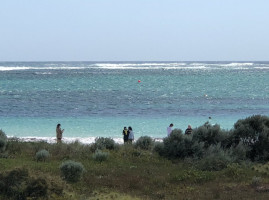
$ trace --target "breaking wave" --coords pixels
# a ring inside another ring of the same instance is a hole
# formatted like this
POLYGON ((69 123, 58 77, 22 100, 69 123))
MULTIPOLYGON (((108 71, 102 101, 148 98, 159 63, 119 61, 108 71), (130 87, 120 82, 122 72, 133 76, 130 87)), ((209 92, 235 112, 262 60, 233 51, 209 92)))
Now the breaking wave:
POLYGON ((142 70, 140 69, 149 70, 159 69, 164 70, 208 70, 229 69, 235 70, 250 69, 269 69, 269 63, 262 64, 249 62, 200 62, 157 62, 135 63, 129 62, 123 63, 113 63, 115 62, 107 63, 100 63, 78 62, 79 63, 74 62, 66 63, 37 63, 34 65, 25 66, 23 63, 19 63, 10 64, 2 63, 0 67, 0 71, 29 70, 76 70, 97 69, 120 70, 142 70))

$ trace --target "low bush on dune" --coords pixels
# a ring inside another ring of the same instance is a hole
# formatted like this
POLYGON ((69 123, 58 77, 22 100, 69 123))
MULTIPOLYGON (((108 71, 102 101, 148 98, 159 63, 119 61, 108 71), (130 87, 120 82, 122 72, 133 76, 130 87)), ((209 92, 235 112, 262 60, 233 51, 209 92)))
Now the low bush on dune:
POLYGON ((202 142, 204 143, 204 147, 207 148, 211 145, 215 145, 220 143, 223 145, 221 146, 226 146, 226 140, 228 140, 229 136, 229 132, 226 131, 221 129, 219 125, 212 125, 208 123, 205 123, 205 124, 193 130, 193 140, 199 143, 202 142))
POLYGON ((77 141, 70 143, 66 144, 68 143, 52 144, 48 146, 50 147, 45 147, 49 152, 49 153, 54 156, 49 157, 52 159, 67 160, 78 159, 76 158, 86 159, 88 156, 89 152, 92 152, 92 148, 90 145, 86 145, 81 143, 77 141))
POLYGON ((178 129, 174 130, 173 130, 169 137, 164 138, 163 142, 163 146, 159 145, 157 150, 159 151, 160 155, 164 156, 168 158, 180 158, 195 157, 199 158, 202 157, 203 153, 203 148, 204 144, 202 142, 200 143, 197 142, 192 139, 192 136, 182 134, 182 130, 178 129))
POLYGON ((228 131, 221 129, 219 125, 212 125, 207 123, 193 130, 192 135, 184 135, 180 129, 173 130, 169 137, 164 138, 163 143, 157 143, 154 147, 154 151, 165 157, 175 159, 195 158, 202 159, 200 163, 202 169, 215 170, 221 170, 231 162, 240 163, 247 160, 258 161, 269 161, 269 118, 265 116, 256 115, 242 120, 238 120, 235 124, 233 130, 228 131))
POLYGON ((239 120, 234 124, 234 128, 233 133, 231 138, 232 142, 236 145, 240 143, 241 141, 245 145, 249 147, 248 151, 247 152, 247 158, 251 159, 253 161, 268 161, 269 159, 269 117, 265 116, 258 115, 254 115, 254 116, 239 120))
POLYGON ((245 143, 250 143, 254 142, 258 139, 259 135, 260 134, 269 129, 269 117, 265 116, 257 115, 253 115, 253 116, 238 120, 234 125, 234 129, 233 133, 234 137, 234 142, 237 143, 235 142, 239 143, 242 139, 245 143))
POLYGON ((6 148, 7 142, 7 137, 5 133, 1 130, 0 131, 0 153, 4 152, 6 148))
POLYGON ((35 156, 36 160, 39 161, 46 161, 50 155, 48 151, 44 149, 43 149, 39 151, 38 151, 35 156))
POLYGON ((94 142, 93 146, 95 150, 99 149, 103 150, 101 149, 107 149, 111 150, 115 149, 116 145, 114 140, 112 138, 108 138, 100 137, 95 139, 95 144, 94 142))
POLYGON ((0 192, 3 196, 8 197, 5 199, 17 199, 21 200, 32 199, 38 199, 42 198, 46 199, 47 198, 48 190, 48 185, 46 180, 41 178, 39 178, 35 179, 30 177, 29 174, 28 170, 19 168, 11 171, 7 172, 3 175, 4 174, 0 174, 0 192))
POLYGON ((164 146, 163 142, 155 142, 153 147, 153 151, 157 153, 162 156, 164 155, 164 146))
POLYGON ((246 176, 246 167, 241 165, 237 163, 232 163, 227 165, 227 168, 222 171, 222 174, 226 177, 227 177, 234 179, 232 180, 237 179, 241 177, 246 176))
POLYGON ((5 150, 6 145, 6 141, 1 138, 0 139, 0 153, 4 152, 5 150))
POLYGON ((108 152, 104 152, 100 150, 96 150, 94 154, 92 156, 93 160, 97 161, 98 162, 102 162, 107 160, 109 156, 109 153, 108 152))
POLYGON ((262 178, 260 177, 254 176, 252 179, 251 186, 256 187, 260 186, 262 182, 262 178))
POLYGON ((38 197, 42 197, 45 198, 48 194, 48 185, 46 180, 42 178, 36 178, 38 179, 33 179, 29 181, 27 186, 25 190, 25 195, 33 199, 38 199, 38 197))
POLYGON ((81 178, 85 170, 83 165, 79 162, 71 161, 73 160, 70 160, 63 162, 60 167, 62 178, 68 182, 78 182, 81 178))
POLYGON ((198 161, 197 168, 208 171, 218 171, 223 169, 227 167, 227 165, 233 162, 233 158, 231 156, 229 151, 225 150, 222 148, 220 143, 218 144, 209 146, 205 152, 205 153, 202 159, 198 161))
POLYGON ((143 150, 148 150, 152 149, 152 148, 154 144, 154 142, 152 138, 148 136, 143 136, 139 138, 135 143, 135 147, 138 148, 142 149, 143 150))
POLYGON ((234 162, 239 163, 244 162, 242 161, 248 160, 247 154, 250 149, 250 147, 246 145, 241 141, 239 144, 235 145, 234 144, 231 148, 230 146, 229 152, 230 150, 230 155, 231 155, 234 161, 234 162))

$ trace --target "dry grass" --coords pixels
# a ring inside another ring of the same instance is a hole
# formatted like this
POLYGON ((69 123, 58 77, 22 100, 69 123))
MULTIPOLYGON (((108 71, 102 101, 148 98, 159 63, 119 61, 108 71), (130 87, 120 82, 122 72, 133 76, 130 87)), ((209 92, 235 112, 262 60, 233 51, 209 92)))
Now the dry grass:
POLYGON ((0 173, 5 174, 9 171, 16 168, 27 168, 32 177, 43 177, 52 187, 56 185, 63 189, 63 194, 59 195, 53 190, 49 190, 49 199, 56 199, 60 200, 65 199, 100 199, 124 199, 128 200, 145 199, 202 199, 252 199, 269 199, 269 193, 266 189, 260 190, 251 184, 254 176, 263 177, 259 187, 266 188, 269 182, 269 176, 267 172, 268 165, 255 165, 252 171, 251 165, 232 165, 221 171, 213 172, 199 170, 194 167, 192 161, 186 161, 178 160, 175 162, 162 158, 150 151, 145 151, 136 149, 131 146, 121 146, 116 150, 110 150, 108 160, 100 163, 96 162, 92 159, 93 150, 90 145, 85 146, 78 143, 61 145, 42 143, 25 143, 17 141, 12 141, 7 147, 8 158, 0 158, 1 167, 0 173), (71 184, 67 183, 61 179, 59 167, 62 162, 70 159, 80 162, 84 165, 86 172, 81 181, 71 184), (47 161, 43 162, 36 162, 35 157, 35 153, 42 148, 48 150, 51 155, 47 161))

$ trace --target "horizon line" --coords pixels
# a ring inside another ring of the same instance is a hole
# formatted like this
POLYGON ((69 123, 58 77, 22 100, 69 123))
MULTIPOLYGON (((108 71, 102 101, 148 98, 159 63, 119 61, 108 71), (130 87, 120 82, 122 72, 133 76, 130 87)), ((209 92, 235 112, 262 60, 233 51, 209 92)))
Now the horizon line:
POLYGON ((58 60, 60 61, 52 60, 45 61, 40 60, 24 61, 1 61, 0 59, 0 62, 269 62, 269 60, 185 60, 181 61, 171 60, 136 60, 132 60, 126 61, 126 60, 108 61, 110 60, 104 61, 99 60, 101 61, 92 60, 94 61, 86 60, 58 60))

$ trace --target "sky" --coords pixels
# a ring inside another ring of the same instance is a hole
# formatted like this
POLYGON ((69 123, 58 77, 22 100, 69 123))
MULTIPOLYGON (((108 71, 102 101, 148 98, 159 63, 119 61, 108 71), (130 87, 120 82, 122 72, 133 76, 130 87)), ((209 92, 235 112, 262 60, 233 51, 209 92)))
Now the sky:
POLYGON ((0 0, 0 61, 269 61, 269 0, 264 0, 135 0, 5 0, 0 0))

